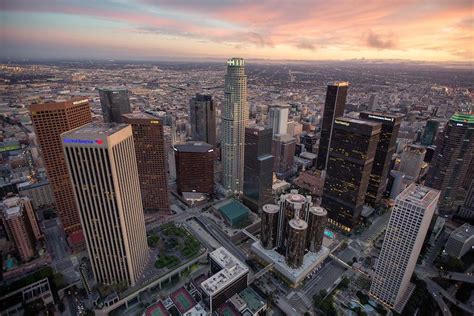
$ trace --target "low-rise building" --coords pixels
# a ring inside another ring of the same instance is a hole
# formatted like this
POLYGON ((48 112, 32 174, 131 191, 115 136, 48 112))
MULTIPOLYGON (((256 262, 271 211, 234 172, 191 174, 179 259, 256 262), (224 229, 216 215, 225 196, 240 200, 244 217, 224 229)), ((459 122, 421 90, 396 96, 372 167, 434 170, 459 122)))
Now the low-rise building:
POLYGON ((454 257, 460 258, 466 254, 470 250, 474 249, 474 227, 467 223, 465 223, 452 232, 449 237, 445 247, 446 252, 450 255, 454 257))

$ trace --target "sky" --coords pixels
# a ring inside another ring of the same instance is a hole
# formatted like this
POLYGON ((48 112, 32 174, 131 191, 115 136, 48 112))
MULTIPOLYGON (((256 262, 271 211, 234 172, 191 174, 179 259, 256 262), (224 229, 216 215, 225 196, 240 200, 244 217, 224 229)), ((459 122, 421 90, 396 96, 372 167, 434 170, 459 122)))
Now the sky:
POLYGON ((82 0, 0 0, 0 58, 57 59, 117 59, 140 60, 225 58, 236 56, 255 59, 292 60, 399 59, 425 61, 473 62, 474 58, 474 0, 344 0, 295 0, 291 1, 255 0, 82 0))

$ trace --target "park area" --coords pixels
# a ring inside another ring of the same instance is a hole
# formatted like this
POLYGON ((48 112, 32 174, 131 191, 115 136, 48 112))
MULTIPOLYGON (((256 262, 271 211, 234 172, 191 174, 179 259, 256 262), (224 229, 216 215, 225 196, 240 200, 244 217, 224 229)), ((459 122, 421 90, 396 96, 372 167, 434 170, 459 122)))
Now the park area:
POLYGON ((171 269, 177 266, 181 263, 189 260, 197 255, 201 252, 201 243, 185 229, 176 225, 173 223, 168 223, 161 226, 155 231, 150 232, 148 236, 148 245, 157 252, 156 259, 154 264, 155 268, 160 269, 164 268, 171 269))

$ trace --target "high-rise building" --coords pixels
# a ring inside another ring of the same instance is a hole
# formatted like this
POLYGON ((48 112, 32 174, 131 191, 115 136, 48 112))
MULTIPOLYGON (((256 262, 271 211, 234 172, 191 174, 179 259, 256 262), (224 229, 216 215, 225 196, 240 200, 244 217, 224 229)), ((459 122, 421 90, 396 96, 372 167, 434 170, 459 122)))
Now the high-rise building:
POLYGON ((235 193, 241 193, 243 189, 245 137, 245 128, 248 124, 249 110, 247 100, 247 76, 245 75, 244 60, 241 58, 233 58, 227 61, 227 72, 225 76, 224 105, 222 113, 221 134, 222 139, 221 143, 222 153, 223 175, 223 185, 225 189, 235 193))
POLYGON ((214 150, 212 145, 201 142, 190 142, 183 144, 174 146, 177 181, 176 179, 178 193, 182 195, 185 192, 192 192, 210 195, 214 193, 214 150))
POLYGON ((244 173, 243 202, 253 211, 257 213, 261 207, 265 204, 272 202, 273 198, 272 193, 273 167, 273 162, 274 158, 271 153, 272 139, 272 129, 254 125, 245 129, 245 148, 244 173))
POLYGON ((424 164, 424 160, 426 152, 426 148, 422 146, 416 145, 408 145, 404 150, 402 154, 400 164, 399 171, 403 173, 407 179, 414 181, 418 179, 419 175, 424 164))
POLYGON ((402 118, 401 115, 372 112, 363 112, 359 114, 361 119, 381 123, 382 127, 376 151, 366 196, 365 202, 374 207, 380 204, 382 196, 386 189, 388 176, 390 169, 392 156, 396 149, 396 142, 402 118))
POLYGON ((104 122, 109 123, 113 122, 118 123, 122 123, 123 121, 122 115, 125 114, 131 113, 131 109, 128 90, 125 88, 119 87, 114 88, 98 88, 102 110, 103 118, 104 122))
POLYGON ((329 223, 350 232, 357 225, 363 207, 370 176, 381 129, 381 123, 345 117, 340 117, 334 120, 332 135, 331 145, 329 149, 329 157, 326 170, 326 177, 324 186, 321 206, 327 210, 329 219, 329 223))
POLYGON ((274 157, 274 161, 273 170, 277 175, 281 177, 285 177, 293 172, 293 168, 295 152, 296 148, 296 139, 288 134, 276 134, 273 140, 272 149, 272 153, 274 157))
POLYGON ((321 135, 318 152, 318 156, 316 166, 317 170, 325 170, 329 154, 329 149, 332 137, 332 131, 335 118, 343 116, 344 112, 349 82, 339 82, 337 83, 329 84, 327 87, 326 97, 323 115, 323 120, 321 130, 321 135))
POLYGON ((375 111, 377 109, 378 103, 378 95, 376 94, 371 94, 369 99, 368 108, 369 111, 375 111))
POLYGON ((468 171, 471 163, 474 158, 474 114, 468 114, 456 113, 451 117, 444 130, 444 136, 437 143, 436 151, 433 157, 426 181, 426 185, 433 188, 441 191, 440 198, 440 210, 449 212, 456 208, 458 200, 462 201, 464 197, 462 194, 469 184, 464 188, 462 186, 466 176, 471 176, 468 171))
POLYGON ((474 179, 471 179, 471 183, 467 192, 465 200, 458 213, 458 216, 464 219, 470 220, 474 220, 474 179))
POLYGON ((215 102, 213 100, 211 95, 206 95, 196 94, 190 101, 189 105, 190 107, 190 115, 191 133, 193 141, 197 141, 204 142, 210 144, 215 147, 216 145, 216 113, 217 111, 215 102))
POLYGON ((262 246, 266 249, 273 249, 277 246, 278 230, 278 226, 280 207, 277 205, 271 204, 263 205, 261 215, 261 240, 262 246))
POLYGON ((74 198, 73 189, 69 178, 67 166, 63 155, 60 134, 91 122, 92 118, 88 100, 87 98, 75 98, 68 101, 39 104, 33 104, 29 106, 32 120, 35 130, 37 140, 40 146, 47 173, 53 192, 57 212, 64 228, 67 234, 80 230, 81 226, 78 212, 74 198))
POLYGON ((305 221, 297 217, 292 219, 288 223, 288 244, 286 248, 285 260, 289 267, 293 268, 297 268, 302 265, 306 247, 306 237, 307 233, 308 225, 305 221))
POLYGON ((36 241, 42 238, 42 236, 38 226, 37 219, 32 206, 30 198, 25 197, 11 196, 6 198, 0 203, 0 207, 3 211, 3 220, 6 230, 8 238, 13 242, 22 261, 26 262, 35 256, 36 252, 36 241))
POLYGON ((438 130, 440 126, 440 120, 436 119, 431 119, 426 122, 426 123, 421 140, 421 144, 425 146, 430 146, 434 144, 436 137, 438 133, 438 130))
POLYGON ((324 208, 317 206, 313 206, 309 208, 307 213, 306 220, 308 227, 306 239, 306 249, 312 252, 317 253, 321 249, 324 233, 325 228, 327 221, 327 212, 324 208))
POLYGON ((403 305, 403 301, 406 297, 409 289, 410 280, 413 272, 433 215, 437 206, 440 193, 436 190, 413 183, 408 187, 397 197, 390 217, 382 247, 370 288, 370 293, 372 296, 393 308, 400 304, 403 305))
POLYGON ((148 259, 148 250, 138 171, 133 139, 132 126, 124 124, 91 123, 68 132, 61 135, 65 155, 74 189, 94 276, 98 283, 107 284, 115 284, 122 283, 133 286, 139 277, 148 259))
POLYGON ((309 133, 305 132, 300 135, 300 142, 304 147, 306 152, 315 153, 315 146, 317 142, 318 138, 315 133, 309 133))
POLYGON ((288 105, 282 105, 274 105, 269 108, 268 119, 268 127, 272 129, 272 136, 275 136, 277 134, 287 134, 288 121, 289 107, 288 105))
POLYGON ((150 211, 158 211, 169 212, 169 195, 166 164, 167 158, 167 152, 165 145, 163 126, 162 121, 151 115, 143 113, 132 113, 123 115, 123 122, 131 125, 133 134, 134 145, 138 169, 142 199, 142 203, 145 210, 150 211))

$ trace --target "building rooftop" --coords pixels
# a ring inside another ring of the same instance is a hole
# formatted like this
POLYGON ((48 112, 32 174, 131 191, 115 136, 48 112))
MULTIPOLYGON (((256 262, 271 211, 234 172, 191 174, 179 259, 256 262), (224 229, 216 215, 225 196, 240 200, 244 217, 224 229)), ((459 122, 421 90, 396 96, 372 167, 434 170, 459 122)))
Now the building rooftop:
MULTIPOLYGON (((380 123, 366 120, 343 116, 344 117, 339 117, 335 119, 335 123, 338 124, 340 124, 336 122, 338 121, 353 124, 366 125, 376 127, 380 125, 380 123)), ((345 124, 341 124, 339 125, 343 125, 345 124)))
POLYGON ((245 302, 247 306, 247 308, 253 313, 251 314, 255 314, 263 308, 266 304, 266 303, 252 288, 248 287, 247 288, 240 292, 239 295, 245 302))
POLYGON ((74 97, 68 100, 59 101, 55 102, 56 101, 51 101, 43 103, 37 103, 29 105, 29 107, 30 111, 34 112, 39 111, 49 111, 54 110, 65 109, 74 106, 88 103, 89 101, 87 97, 74 97))
POLYGON ((136 112, 134 113, 122 114, 122 116, 131 119, 144 119, 153 120, 157 120, 158 118, 150 114, 145 113, 141 112, 136 112))
POLYGON ((399 194, 396 199, 398 201, 405 201, 419 206, 425 208, 432 204, 432 203, 438 199, 440 192, 437 190, 421 185, 413 183, 404 190, 404 191, 399 194))
POLYGON ((177 308, 181 314, 183 314, 192 308, 197 304, 196 302, 186 289, 182 287, 170 294, 170 297, 177 308))
POLYGON ((240 261, 230 253, 226 248, 220 247, 214 251, 209 254, 209 257, 222 267, 220 271, 201 283, 201 287, 207 295, 212 296, 218 293, 227 286, 248 273, 249 271, 246 265, 240 261))
POLYGON ((463 123, 474 124, 474 114, 462 113, 456 113, 449 119, 452 121, 463 123))
POLYGON ((108 87, 98 87, 97 90, 102 91, 128 91, 128 89, 127 88, 122 86, 118 86, 114 87, 115 86, 110 86, 108 87))
POLYGON ((109 136, 129 126, 128 124, 112 123, 90 123, 85 125, 67 132, 66 132, 61 135, 68 136, 73 136, 89 134, 90 135, 102 135, 109 136))
POLYGON ((232 199, 226 204, 219 207, 218 209, 223 215, 225 217, 232 223, 234 220, 239 218, 243 216, 247 216, 250 212, 249 208, 248 208, 237 200, 232 199))
POLYGON ((338 82, 334 82, 329 84, 329 86, 336 86, 340 87, 345 86, 349 86, 349 82, 345 81, 342 81, 338 82))
POLYGON ((376 119, 382 121, 388 121, 392 122, 397 121, 401 121, 404 116, 403 114, 391 113, 382 112, 378 111, 364 111, 359 114, 368 116, 370 118, 376 119))
POLYGON ((263 212, 270 213, 278 213, 280 208, 279 207, 278 205, 272 204, 264 204, 262 208, 263 212))
POLYGON ((294 218, 289 221, 289 226, 294 229, 299 230, 303 230, 307 229, 308 225, 304 220, 298 218, 294 218))
POLYGON ((318 216, 323 216, 327 215, 327 211, 323 207, 317 206, 313 206, 309 208, 309 212, 310 212, 318 216))
POLYGON ((160 301, 158 301, 158 302, 151 305, 152 306, 147 307, 144 313, 145 316, 167 316, 171 314, 166 310, 166 309, 162 302, 160 301))
POLYGON ((213 150, 213 146, 207 143, 203 142, 193 141, 195 142, 188 142, 184 144, 174 145, 174 149, 179 152, 192 152, 201 153, 212 152, 213 150))
POLYGON ((284 143, 296 141, 296 139, 292 136, 289 134, 275 134, 275 139, 279 141, 284 143))
POLYGON ((474 236, 474 227, 467 223, 465 223, 459 227, 450 234, 450 238, 463 242, 468 239, 474 236))

